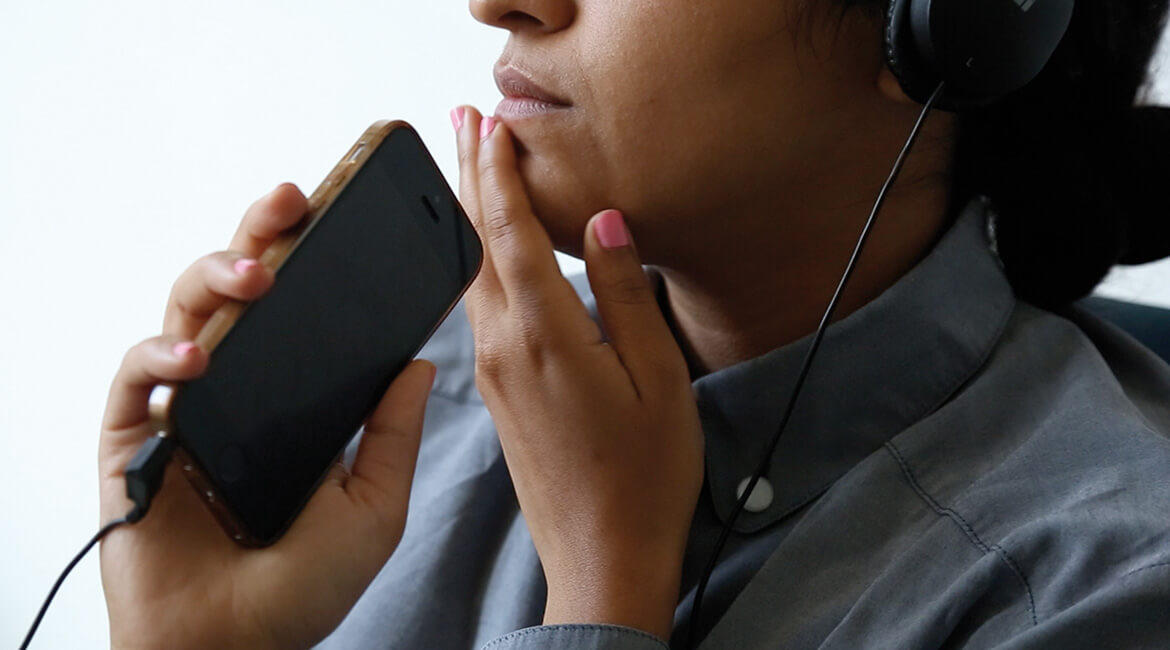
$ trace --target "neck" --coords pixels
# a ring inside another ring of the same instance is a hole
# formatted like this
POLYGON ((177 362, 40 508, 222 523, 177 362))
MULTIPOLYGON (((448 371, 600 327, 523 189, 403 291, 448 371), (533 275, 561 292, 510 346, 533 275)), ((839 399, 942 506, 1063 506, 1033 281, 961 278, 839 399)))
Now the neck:
MULTIPOLYGON (((711 240, 708 250, 724 253, 695 256, 691 263, 656 266, 663 278, 668 317, 694 378, 764 354, 814 332, 841 277, 870 208, 854 200, 826 210, 787 212, 802 215, 798 224, 785 221, 786 231, 773 237, 736 238, 733 245, 711 240)), ((891 193, 879 217, 855 271, 841 298, 833 319, 842 319, 877 297, 926 255, 947 225, 947 192, 940 188, 891 193)))

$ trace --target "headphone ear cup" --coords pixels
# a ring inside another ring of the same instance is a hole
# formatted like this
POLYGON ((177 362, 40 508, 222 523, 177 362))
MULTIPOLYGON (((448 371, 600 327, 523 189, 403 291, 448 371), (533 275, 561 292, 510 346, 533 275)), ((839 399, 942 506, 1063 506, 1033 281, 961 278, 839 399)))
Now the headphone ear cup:
POLYGON ((913 0, 890 0, 886 13, 885 50, 888 66, 898 80, 904 92, 912 99, 924 105, 940 81, 929 61, 924 60, 918 51, 910 21, 910 6, 913 0))
POLYGON ((887 17, 886 44, 888 62, 909 96, 923 104, 940 81, 945 81, 948 87, 939 103, 940 109, 953 110, 985 105, 1026 85, 1042 71, 1067 31, 1073 15, 1075 0, 891 0, 887 17))

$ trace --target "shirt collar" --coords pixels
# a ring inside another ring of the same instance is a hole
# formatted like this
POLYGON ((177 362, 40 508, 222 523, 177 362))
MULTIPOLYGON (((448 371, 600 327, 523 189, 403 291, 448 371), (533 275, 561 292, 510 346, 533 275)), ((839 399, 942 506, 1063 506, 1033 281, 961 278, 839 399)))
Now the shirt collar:
MULTIPOLYGON (((759 512, 742 512, 734 528, 740 532, 753 532, 773 524, 819 496, 844 474, 900 432, 940 407, 984 363, 1014 308, 1015 298, 988 240, 989 205, 983 198, 973 200, 927 257, 871 303, 829 327, 766 477, 774 493, 769 506, 759 512)), ((692 383, 706 436, 706 464, 708 485, 717 515, 725 522, 736 504, 739 484, 753 473, 775 432, 811 336, 763 355, 707 375, 692 383)), ((651 273, 662 297, 661 276, 651 273)))

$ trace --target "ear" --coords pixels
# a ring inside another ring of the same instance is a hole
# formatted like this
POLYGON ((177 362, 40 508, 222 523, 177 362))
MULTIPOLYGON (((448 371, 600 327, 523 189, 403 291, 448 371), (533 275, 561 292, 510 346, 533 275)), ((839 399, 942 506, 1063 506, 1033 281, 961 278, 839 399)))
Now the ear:
POLYGON ((914 105, 917 103, 906 94, 896 76, 888 65, 883 65, 880 70, 877 82, 877 87, 881 95, 885 98, 900 104, 905 104, 914 105))

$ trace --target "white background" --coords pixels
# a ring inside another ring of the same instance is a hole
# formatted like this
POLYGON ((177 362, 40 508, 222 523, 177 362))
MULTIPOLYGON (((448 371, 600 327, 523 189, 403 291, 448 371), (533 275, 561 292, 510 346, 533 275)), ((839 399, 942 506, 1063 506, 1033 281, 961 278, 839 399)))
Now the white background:
MULTIPOLYGON (((16 647, 54 577, 97 526, 95 449, 106 391, 125 349, 158 331, 170 283, 198 256, 224 248, 246 206, 280 182, 290 180, 309 193, 370 122, 387 117, 407 119, 420 131, 452 185, 457 185, 455 147, 447 112, 458 103, 472 103, 489 112, 499 98, 489 73, 507 35, 472 21, 464 0, 225 1, 183 3, 131 0, 35 2, 0 1, 0 462, 0 647, 16 647)), ((38 636, 38 648, 93 648, 109 643, 95 553, 80 565, 60 593, 38 636)), ((1117 275, 1104 292, 1170 306, 1170 265, 1162 264, 1117 275)))

